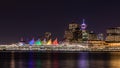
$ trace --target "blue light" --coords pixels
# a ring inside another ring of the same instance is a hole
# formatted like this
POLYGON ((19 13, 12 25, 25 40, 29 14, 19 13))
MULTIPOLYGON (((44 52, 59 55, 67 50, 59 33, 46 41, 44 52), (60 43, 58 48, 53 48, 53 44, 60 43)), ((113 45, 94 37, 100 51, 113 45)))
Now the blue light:
POLYGON ((29 45, 32 45, 30 46, 34 45, 34 41, 35 43, 34 39, 34 37, 29 43, 29 45))

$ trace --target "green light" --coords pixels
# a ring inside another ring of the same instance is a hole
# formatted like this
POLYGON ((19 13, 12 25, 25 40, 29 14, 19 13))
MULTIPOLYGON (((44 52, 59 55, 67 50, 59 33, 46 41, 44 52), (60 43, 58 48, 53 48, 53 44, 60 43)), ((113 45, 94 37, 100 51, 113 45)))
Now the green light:
POLYGON ((42 43, 39 38, 35 43, 35 45, 42 45, 42 43))

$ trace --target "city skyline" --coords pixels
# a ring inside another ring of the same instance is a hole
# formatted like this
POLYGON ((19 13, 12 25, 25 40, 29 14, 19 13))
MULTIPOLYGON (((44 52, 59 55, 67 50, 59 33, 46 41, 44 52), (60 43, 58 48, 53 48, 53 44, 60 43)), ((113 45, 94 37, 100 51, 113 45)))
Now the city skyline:
POLYGON ((0 6, 1 9, 0 14, 1 14, 0 17, 0 39, 1 40, 8 42, 15 42, 19 40, 20 40, 21 37, 29 38, 41 36, 46 32, 51 32, 54 36, 59 38, 60 40, 62 36, 63 38, 64 32, 64 31, 67 27, 67 25, 71 23, 73 21, 77 23, 78 24, 82 24, 82 19, 84 18, 87 25, 88 25, 87 29, 92 30, 98 33, 103 33, 107 32, 105 30, 110 27, 115 27, 120 25, 119 23, 120 21, 120 16, 119 12, 120 12, 119 6, 120 6, 119 2, 111 1, 87 1, 89 0, 81 1, 42 1, 31 1, 33 0, 25 1, 19 0, 17 1, 9 1, 9 3, 3 2, 0 6))

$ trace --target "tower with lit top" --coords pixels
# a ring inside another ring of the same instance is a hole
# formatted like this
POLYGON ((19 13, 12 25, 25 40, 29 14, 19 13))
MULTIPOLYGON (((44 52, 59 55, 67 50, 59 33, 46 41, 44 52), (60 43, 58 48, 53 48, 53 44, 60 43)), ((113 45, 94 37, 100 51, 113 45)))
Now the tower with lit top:
POLYGON ((85 19, 83 19, 83 23, 81 25, 82 35, 82 39, 83 41, 87 41, 88 39, 88 34, 86 30, 87 26, 85 22, 85 19))
POLYGON ((85 19, 83 19, 83 23, 81 25, 81 30, 86 30, 87 26, 85 23, 85 19))
POLYGON ((70 42, 75 42, 73 43, 79 42, 79 43, 83 41, 87 41, 88 39, 88 32, 86 30, 87 26, 84 19, 83 20, 82 24, 78 24, 74 22, 70 23, 68 28, 69 29, 65 30, 65 36, 64 34, 65 41, 70 42))

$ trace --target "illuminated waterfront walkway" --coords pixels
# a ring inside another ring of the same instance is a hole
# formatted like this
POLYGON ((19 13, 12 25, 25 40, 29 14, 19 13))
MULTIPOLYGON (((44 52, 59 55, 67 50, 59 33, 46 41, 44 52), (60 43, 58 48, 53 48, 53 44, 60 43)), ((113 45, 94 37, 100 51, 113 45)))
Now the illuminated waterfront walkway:
POLYGON ((79 52, 86 51, 90 52, 94 51, 98 51, 102 52, 107 51, 120 51, 120 47, 100 47, 96 48, 85 46, 81 46, 77 45, 73 46, 61 46, 63 45, 55 46, 46 45, 42 46, 30 46, 28 45, 24 46, 10 45, 0 45, 0 51, 25 51, 23 52, 28 51, 33 51, 46 52, 79 52))

